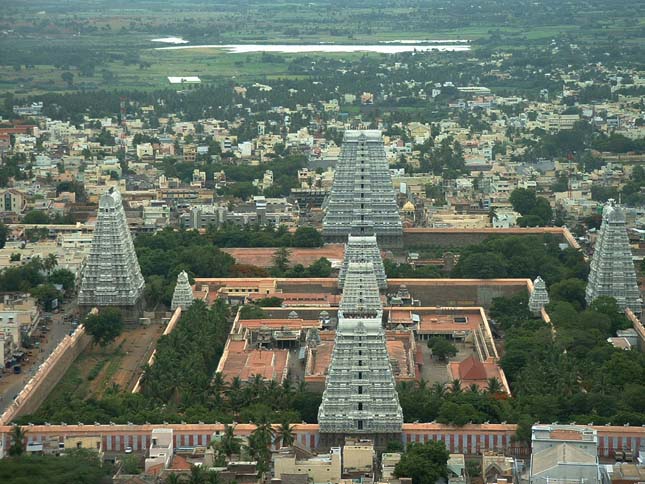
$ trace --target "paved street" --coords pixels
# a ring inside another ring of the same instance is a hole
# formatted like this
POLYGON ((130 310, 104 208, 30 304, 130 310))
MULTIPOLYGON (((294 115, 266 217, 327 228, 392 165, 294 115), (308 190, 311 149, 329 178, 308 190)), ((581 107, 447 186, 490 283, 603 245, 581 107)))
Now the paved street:
MULTIPOLYGON (((0 381, 0 413, 4 411, 14 398, 37 370, 41 363, 44 362, 54 349, 64 337, 72 328, 71 322, 64 322, 64 317, 69 314, 75 309, 75 305, 70 305, 58 314, 51 314, 52 319, 49 325, 49 331, 44 339, 37 338, 40 333, 38 330, 34 331, 34 341, 40 341, 41 349, 34 348, 28 351, 32 352, 33 356, 28 357, 29 361, 22 364, 22 373, 17 375, 13 373, 13 369, 6 369, 2 370, 0 381)), ((44 321, 44 314, 40 321, 44 321)))

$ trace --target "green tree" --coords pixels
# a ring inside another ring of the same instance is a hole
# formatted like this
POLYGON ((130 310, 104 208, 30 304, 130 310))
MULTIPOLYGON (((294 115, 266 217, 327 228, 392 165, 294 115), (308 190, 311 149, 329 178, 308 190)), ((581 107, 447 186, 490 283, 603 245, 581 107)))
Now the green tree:
POLYGON ((445 338, 441 337, 433 337, 428 341, 427 345, 432 351, 433 356, 440 360, 445 361, 450 357, 457 355, 457 349, 455 345, 445 338))
POLYGON ((0 249, 5 247, 5 246, 9 231, 8 227, 4 224, 0 222, 0 249))
POLYGON ((22 455, 25 450, 25 446, 24 442, 26 437, 25 438, 25 433, 19 425, 13 425, 11 433, 11 445, 9 449, 9 456, 18 456, 22 455))
POLYGON ((279 276, 283 275, 287 270, 289 265, 289 261, 290 251, 285 247, 281 247, 276 250, 273 257, 273 265, 271 269, 272 274, 279 276))
POLYGON ((48 224, 51 222, 50 218, 46 212, 37 210, 32 210, 27 213, 23 218, 23 224, 32 224, 43 225, 48 224))
POLYGON ((235 426, 225 424, 224 433, 219 441, 215 441, 211 442, 211 447, 213 447, 215 451, 225 455, 229 462, 234 454, 239 454, 241 450, 241 439, 235 435, 235 426))
POLYGON ((293 241, 292 245, 295 247, 318 247, 322 246, 323 242, 322 235, 315 228, 311 227, 298 227, 295 232, 293 237, 293 241))
POLYGON ((512 191, 510 195, 509 200, 511 203, 514 210, 522 215, 526 215, 530 213, 536 203, 536 195, 535 191, 523 188, 519 188, 512 191))
POLYGON ((87 333, 93 337, 93 343, 105 346, 114 340, 122 333, 124 325, 121 312, 117 309, 108 307, 100 310, 98 314, 88 314, 83 321, 87 333))
POLYGON ((55 288, 50 282, 46 284, 42 284, 36 287, 32 288, 30 292, 33 297, 35 297, 39 304, 46 310, 50 310, 54 309, 55 303, 58 299, 58 302, 62 302, 62 293, 55 288))
POLYGON ((252 456, 257 462, 258 478, 264 475, 270 470, 270 448, 275 437, 275 431, 268 420, 265 417, 261 422, 257 423, 255 428, 249 437, 249 450, 252 456))
POLYGON ((619 330, 627 329, 633 326, 623 311, 621 311, 614 297, 601 296, 593 300, 589 308, 591 310, 607 315, 611 321, 610 334, 613 335, 619 330))
POLYGON ((550 297, 552 301, 565 301, 571 303, 580 310, 586 306, 585 297, 586 286, 585 282, 579 279, 571 279, 563 280, 551 286, 549 292, 550 297))
POLYGON ((397 477, 406 477, 411 478, 413 484, 430 484, 434 483, 441 478, 447 479, 448 475, 448 471, 447 462, 449 457, 449 453, 443 442, 430 441, 424 444, 414 443, 409 444, 407 451, 402 455, 401 460, 395 465, 394 475, 397 477))
POLYGON ((137 475, 141 473, 140 466, 140 461, 137 455, 132 454, 124 457, 123 462, 123 472, 126 474, 137 475))
POLYGON ((288 423, 290 422, 282 422, 278 431, 278 435, 281 441, 281 445, 284 447, 292 446, 295 440, 294 427, 288 423))
POLYGON ((74 74, 68 71, 64 71, 61 75, 62 80, 67 84, 70 89, 73 86, 74 74))
POLYGON ((48 282, 51 284, 55 284, 62 285, 66 293, 71 293, 75 287, 75 277, 73 273, 67 269, 57 269, 52 272, 48 277, 48 282))

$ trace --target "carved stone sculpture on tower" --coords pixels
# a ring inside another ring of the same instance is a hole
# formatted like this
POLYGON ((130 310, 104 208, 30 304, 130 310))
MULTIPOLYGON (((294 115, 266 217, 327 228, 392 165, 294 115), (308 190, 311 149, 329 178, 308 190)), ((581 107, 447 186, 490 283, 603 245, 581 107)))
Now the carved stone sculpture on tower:
POLYGON ((385 342, 385 335, 382 323, 382 309, 377 282, 372 263, 349 263, 339 312, 336 338, 322 403, 319 408, 318 419, 321 434, 396 434, 402 431, 403 417, 385 342))
POLYGON ((586 303, 591 304, 597 297, 606 296, 615 298, 620 309, 630 308, 635 314, 640 314, 642 309, 642 300, 638 286, 632 254, 626 229, 625 215, 623 209, 613 200, 609 200, 604 206, 602 223, 594 249, 586 291, 586 303))
POLYGON ((325 213, 323 221, 323 235, 328 242, 345 242, 348 235, 376 235, 381 246, 398 247, 402 245, 402 226, 380 130, 349 130, 345 133, 331 191, 323 206, 325 213))
POLYGON ((145 282, 140 269, 131 235, 128 227, 120 193, 116 188, 112 187, 100 197, 96 224, 90 252, 83 272, 78 299, 79 305, 90 306, 135 306, 139 301, 143 293, 145 282))
POLYGON ((192 289, 186 272, 182 271, 177 278, 177 282, 175 287, 171 304, 171 308, 174 312, 176 308, 181 306, 182 310, 186 310, 193 304, 194 298, 192 289))
POLYGON ((530 312, 535 316, 540 316, 542 308, 546 306, 550 301, 549 297, 544 280, 539 276, 533 281, 533 290, 530 295, 528 304, 530 312))
POLYGON ((349 264, 353 262, 371 262, 376 275, 379 288, 383 291, 387 286, 387 280, 384 267, 379 248, 377 244, 377 239, 375 235, 363 236, 357 236, 349 235, 345 249, 344 259, 339 274, 339 286, 342 290, 344 286, 349 264))

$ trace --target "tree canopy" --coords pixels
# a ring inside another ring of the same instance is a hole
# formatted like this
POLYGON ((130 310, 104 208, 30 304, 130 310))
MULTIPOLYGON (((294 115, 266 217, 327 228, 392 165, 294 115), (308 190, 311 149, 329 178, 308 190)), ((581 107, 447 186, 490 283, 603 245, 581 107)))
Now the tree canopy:
POLYGON ((89 313, 84 319, 83 324, 88 334, 92 336, 94 344, 105 346, 114 340, 122 333, 124 324, 121 312, 115 308, 108 307, 102 309, 96 314, 89 313))
POLYGON ((406 452, 402 455, 401 459, 396 465, 394 471, 395 477, 406 477, 411 478, 413 484, 429 484, 437 482, 441 478, 447 479, 448 475, 448 471, 447 462, 449 458, 449 452, 443 442, 439 441, 430 441, 423 444, 415 443, 409 444, 406 452))

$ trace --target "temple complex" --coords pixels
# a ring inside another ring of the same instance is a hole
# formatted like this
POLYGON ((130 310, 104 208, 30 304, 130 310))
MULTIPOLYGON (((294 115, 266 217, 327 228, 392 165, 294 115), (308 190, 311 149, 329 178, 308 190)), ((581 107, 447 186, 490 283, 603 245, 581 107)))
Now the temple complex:
POLYGON ((533 289, 530 293, 528 307, 529 305, 529 309, 534 316, 539 317, 542 309, 550 302, 549 296, 546 287, 544 280, 539 276, 533 281, 533 289))
POLYGON ((381 247, 402 247, 402 225, 396 201, 381 134, 379 130, 349 130, 345 133, 330 195, 324 204, 325 214, 323 221, 323 236, 327 242, 345 242, 348 235, 376 235, 381 247))
POLYGON ((79 306, 113 306, 126 308, 135 306, 140 300, 143 293, 145 283, 140 269, 119 191, 113 186, 100 197, 96 224, 91 249, 83 274, 78 298, 79 306))
POLYGON ((387 281, 384 267, 379 248, 377 244, 377 239, 375 235, 367 236, 357 236, 349 235, 345 249, 343 263, 340 269, 339 276, 339 286, 342 290, 344 286, 349 264, 353 262, 371 262, 373 266, 376 277, 377 277, 378 287, 382 290, 387 289, 387 281))
POLYGON ((184 310, 188 309, 192 304, 194 300, 193 292, 186 272, 182 271, 178 276, 171 303, 171 309, 174 311, 177 307, 181 307, 184 310))
POLYGON ((621 310, 629 308, 636 314, 641 314, 642 301, 637 281, 633 259, 626 228, 625 215, 621 207, 613 200, 609 200, 604 206, 602 223, 594 249, 586 291, 586 300, 589 305, 598 297, 607 296, 615 298, 621 310))
POLYGON ((335 344, 324 393, 318 416, 321 434, 325 434, 331 443, 348 434, 369 435, 378 441, 401 433, 403 417, 397 394, 391 365, 388 356, 382 319, 383 313, 376 277, 372 264, 368 263, 350 263, 348 269, 338 316, 335 344))

